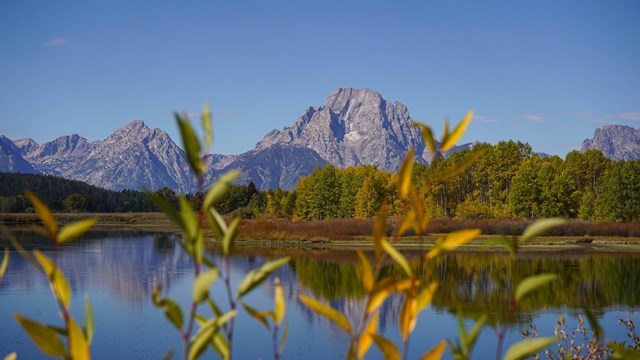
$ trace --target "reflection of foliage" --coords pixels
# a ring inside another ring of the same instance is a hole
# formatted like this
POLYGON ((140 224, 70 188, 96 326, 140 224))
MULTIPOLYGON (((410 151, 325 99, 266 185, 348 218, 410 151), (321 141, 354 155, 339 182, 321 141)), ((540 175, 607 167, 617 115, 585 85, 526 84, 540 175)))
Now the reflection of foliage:
POLYGON ((354 298, 361 298, 365 293, 357 273, 356 266, 351 264, 341 264, 330 262, 311 259, 294 259, 292 263, 300 283, 304 286, 312 290, 313 295, 317 297, 322 297, 329 300, 337 299, 341 297, 354 298))
MULTIPOLYGON (((520 312, 513 321, 525 323, 531 320, 526 314, 542 309, 566 306, 572 309, 591 308, 596 314, 602 312, 604 308, 612 306, 636 306, 640 301, 640 258, 633 256, 622 256, 611 254, 589 254, 585 257, 534 254, 530 256, 521 256, 516 263, 515 271, 519 281, 528 274, 547 273, 558 273, 558 281, 552 282, 523 300, 519 307, 520 312)), ((501 319, 506 320, 508 311, 508 294, 514 286, 510 283, 509 257, 500 253, 455 252, 443 255, 424 264, 417 273, 425 282, 436 281, 442 285, 435 294, 432 305, 455 314, 458 307, 478 304, 495 313, 501 319)), ((364 294, 355 263, 338 263, 326 260, 306 259, 295 259, 293 263, 300 282, 317 296, 330 300, 341 298, 361 298, 364 294)), ((402 273, 398 266, 384 267, 384 273, 402 273)))

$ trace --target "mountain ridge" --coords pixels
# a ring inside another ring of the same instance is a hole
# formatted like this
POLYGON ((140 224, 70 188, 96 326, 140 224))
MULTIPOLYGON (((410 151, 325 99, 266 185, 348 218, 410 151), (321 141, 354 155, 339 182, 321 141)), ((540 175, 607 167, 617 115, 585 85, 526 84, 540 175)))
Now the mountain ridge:
MULTIPOLYGON (((295 187, 299 178, 310 173, 318 166, 329 164, 339 167, 371 165, 387 171, 397 171, 410 148, 415 148, 415 162, 429 164, 433 158, 418 129, 412 126, 413 121, 406 106, 398 101, 388 102, 378 92, 368 89, 339 88, 327 97, 323 105, 307 107, 293 124, 280 130, 275 129, 267 133, 252 150, 237 155, 205 154, 202 159, 209 166, 204 178, 205 187, 226 171, 237 167, 242 172, 237 182, 246 184, 252 181, 261 190, 276 188, 290 189, 295 187)), ((161 129, 151 129, 141 120, 135 120, 116 130, 104 140, 90 141, 77 134, 68 135, 40 144, 27 137, 13 141, 0 135, 0 172, 27 172, 56 175, 113 190, 154 190, 165 186, 186 193, 197 192, 196 180, 190 172, 184 151, 161 129)), ((640 131, 629 127, 609 127, 595 130, 594 138, 583 141, 583 151, 590 148, 604 149, 609 157, 640 158, 640 131)), ((450 153, 472 147, 471 143, 456 146, 450 153)))

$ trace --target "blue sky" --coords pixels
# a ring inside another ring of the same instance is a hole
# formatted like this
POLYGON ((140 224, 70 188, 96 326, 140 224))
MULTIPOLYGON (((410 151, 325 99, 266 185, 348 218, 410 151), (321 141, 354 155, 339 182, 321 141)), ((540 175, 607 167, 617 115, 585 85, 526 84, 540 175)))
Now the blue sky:
POLYGON ((413 119, 428 123, 439 131, 445 116, 456 122, 472 107, 478 115, 463 140, 495 142, 506 139, 528 141, 536 151, 563 155, 591 136, 596 128, 611 123, 640 126, 640 0, 527 1, 219 1, 215 0, 161 1, 56 1, 6 0, 0 2, 0 133, 14 139, 27 136, 41 142, 74 132, 93 140, 103 139, 117 128, 137 119, 167 131, 177 141, 173 110, 199 113, 205 100, 213 107, 216 136, 213 152, 230 154, 250 150, 270 129, 292 125, 307 107, 321 105, 334 89, 344 86, 377 90, 388 100, 406 103, 413 119))

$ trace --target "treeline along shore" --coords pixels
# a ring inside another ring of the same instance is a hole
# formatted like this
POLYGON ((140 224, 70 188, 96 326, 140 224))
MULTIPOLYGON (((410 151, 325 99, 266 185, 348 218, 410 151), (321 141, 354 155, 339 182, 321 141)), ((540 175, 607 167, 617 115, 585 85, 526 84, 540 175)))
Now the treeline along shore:
MULTIPOLYGON (((584 152, 572 151, 564 158, 534 154, 528 144, 506 140, 495 145, 479 143, 470 148, 436 160, 429 166, 417 164, 413 167, 412 179, 430 216, 435 219, 430 226, 430 233, 441 233, 472 227, 481 228, 484 234, 517 235, 535 218, 560 217, 572 220, 555 231, 557 236, 603 236, 640 237, 640 161, 612 161, 594 149, 584 152), (445 173, 472 159, 476 161, 462 172, 451 172, 445 179, 435 180, 434 173, 445 173)), ((371 218, 377 214, 384 201, 387 205, 387 213, 392 218, 401 216, 406 206, 397 192, 398 176, 370 166, 339 168, 327 165, 300 179, 295 189, 259 191, 254 184, 234 185, 216 205, 218 212, 244 218, 242 237, 283 238, 313 238, 346 239, 371 235, 371 218)), ((34 192, 55 211, 73 216, 80 213, 111 213, 99 215, 107 223, 162 224, 145 192, 131 190, 117 191, 106 190, 81 182, 46 175, 0 173, 0 215, 5 222, 28 222, 31 217, 8 214, 34 212, 23 193, 27 190, 34 192)), ((170 202, 177 204, 177 193, 166 187, 154 192, 170 202)), ((202 200, 203 194, 187 194, 186 199, 197 209, 202 200)))

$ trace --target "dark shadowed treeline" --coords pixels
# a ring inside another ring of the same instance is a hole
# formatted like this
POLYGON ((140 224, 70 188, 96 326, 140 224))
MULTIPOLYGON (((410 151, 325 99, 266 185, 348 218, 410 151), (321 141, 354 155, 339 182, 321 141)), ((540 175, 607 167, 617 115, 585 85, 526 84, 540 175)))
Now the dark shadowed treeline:
POLYGON ((81 182, 48 175, 8 173, 0 173, 0 213, 33 211, 29 202, 24 195, 26 190, 30 190, 45 202, 55 211, 67 211, 74 212, 78 211, 101 212, 142 212, 153 211, 154 207, 143 192, 127 190, 119 191, 111 191, 81 182))
MULTIPOLYGON (((557 156, 543 157, 533 153, 530 145, 520 142, 504 141, 494 145, 483 143, 477 144, 471 149, 458 152, 446 158, 438 158, 429 166, 418 164, 414 166, 412 180, 420 190, 418 194, 433 217, 443 217, 467 219, 530 219, 548 217, 560 217, 587 220, 622 221, 626 222, 640 220, 640 161, 615 161, 607 159, 597 149, 584 152, 572 151, 563 159, 557 156), (450 171, 478 154, 482 153, 470 168, 460 173, 450 171), (438 180, 434 175, 449 172, 451 176, 438 180)), ((390 217, 400 215, 403 207, 397 193, 397 176, 377 169, 372 166, 360 166, 341 169, 328 165, 299 180, 296 191, 288 192, 279 190, 267 192, 265 209, 269 214, 299 220, 317 220, 337 218, 366 218, 376 214, 384 198, 388 201, 390 217)))

